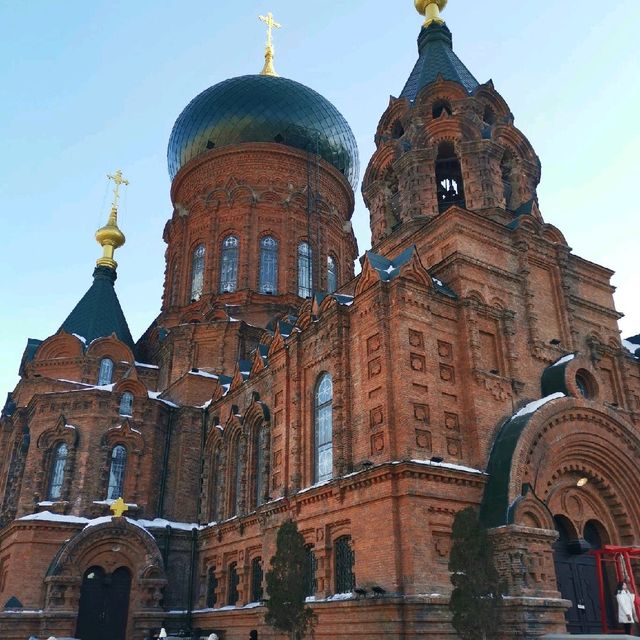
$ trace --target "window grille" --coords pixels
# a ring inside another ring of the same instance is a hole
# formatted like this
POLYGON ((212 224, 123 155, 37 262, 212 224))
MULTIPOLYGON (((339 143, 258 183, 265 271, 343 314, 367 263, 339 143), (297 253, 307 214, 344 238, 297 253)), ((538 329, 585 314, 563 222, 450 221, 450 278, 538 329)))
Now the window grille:
POLYGON ((99 373, 97 383, 98 386, 102 386, 111 384, 113 376, 113 361, 108 358, 103 358, 100 363, 99 373))
POLYGON ((131 392, 124 392, 121 398, 119 413, 122 416, 133 416, 133 401, 134 397, 131 392))
POLYGON ((334 544, 335 556, 335 589, 336 593, 347 593, 353 591, 356 583, 354 571, 354 566, 355 556, 351 544, 351 539, 348 535, 337 539, 334 544))
POLYGON ((217 592, 218 582, 215 567, 210 567, 208 571, 207 587, 206 600, 206 604, 207 608, 214 608, 217 602, 217 592))
POLYGON ((62 495, 62 491, 65 473, 65 469, 68 456, 68 448, 65 443, 61 443, 55 448, 52 460, 49 486, 48 495, 48 499, 53 501, 61 499, 62 495))
POLYGON ((203 293, 204 287, 205 256, 206 252, 204 244, 200 244, 193 252, 192 261, 191 288, 190 301, 196 301, 200 299, 203 293))
POLYGON ((127 453, 126 448, 122 445, 117 445, 112 449, 107 500, 116 500, 123 496, 124 480, 127 457, 127 453))
POLYGON ((263 596, 263 578, 262 559, 259 557, 252 560, 251 569, 251 598, 252 602, 258 602, 262 600, 263 596))
POLYGON ((272 236, 266 236, 261 239, 260 244, 260 276, 259 289, 260 293, 273 295, 277 293, 278 257, 278 243, 272 236))
POLYGON ((314 425, 315 441, 314 482, 321 482, 331 478, 333 469, 332 440, 332 378, 327 372, 320 376, 316 386, 315 397, 314 425))
POLYGON ((228 597, 227 604, 230 606, 235 606, 239 599, 238 587, 239 583, 239 577, 237 571, 237 564, 235 562, 229 565, 228 574, 228 597))
POLYGON ((235 292, 237 288, 238 260, 239 252, 239 241, 237 237, 233 236, 229 236, 223 240, 221 254, 220 293, 228 293, 235 292))
POLYGON ((312 250, 310 245, 306 242, 301 242, 298 247, 298 294, 300 297, 307 298, 311 297, 312 293, 312 250))
POLYGON ((328 293, 333 293, 337 290, 338 286, 338 271, 336 261, 330 254, 327 258, 327 289, 328 293))

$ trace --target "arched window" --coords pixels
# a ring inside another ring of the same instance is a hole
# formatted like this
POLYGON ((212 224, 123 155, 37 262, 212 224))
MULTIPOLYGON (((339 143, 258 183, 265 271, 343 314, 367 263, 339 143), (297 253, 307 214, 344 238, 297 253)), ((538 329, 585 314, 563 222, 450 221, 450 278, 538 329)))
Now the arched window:
POLYGON ((446 100, 442 99, 437 99, 434 103, 432 107, 432 117, 435 119, 440 118, 445 111, 449 116, 452 115, 452 108, 450 102, 446 100))
POLYGON ((331 479, 333 463, 332 446, 332 379, 328 373, 323 373, 316 384, 314 407, 314 459, 314 482, 320 482, 331 479))
POLYGON ((222 241, 221 256, 220 287, 220 293, 228 293, 235 292, 237 288, 238 258, 239 254, 239 241, 237 237, 233 236, 228 236, 222 241))
POLYGON ((204 244, 200 244, 196 248, 193 253, 192 257, 191 286, 190 301, 198 301, 202 295, 204 288, 205 255, 206 252, 204 244))
POLYGON ((213 461, 211 475, 210 503, 211 507, 210 516, 214 522, 222 519, 222 502, 220 493, 222 482, 222 451, 220 445, 216 447, 213 456, 213 461))
POLYGON ((298 246, 298 296, 305 298, 311 297, 312 293, 312 249, 308 242, 301 242, 298 246))
POLYGON ((102 386, 111 384, 113 375, 113 361, 108 358, 103 358, 100 363, 99 373, 97 383, 98 386, 102 386))
POLYGON ((306 545, 305 549, 309 573, 308 574, 308 581, 306 586, 305 595, 309 597, 314 595, 316 590, 316 582, 317 560, 314 551, 313 545, 306 545))
POLYGON ((259 557, 252 559, 251 568, 251 602, 258 602, 262 600, 263 596, 263 578, 262 559, 259 557))
POLYGON ((124 481, 126 467, 127 455, 126 448, 122 445, 117 445, 112 449, 109 477, 109 482, 107 496, 107 500, 116 500, 121 497, 123 497, 124 481))
POLYGON ((450 141, 439 144, 436 162, 436 180, 439 209, 441 213, 453 205, 457 205, 461 207, 465 207, 464 191, 461 166, 453 145, 450 141))
POLYGON ((344 536, 337 539, 334 544, 335 588, 335 593, 346 593, 351 592, 355 588, 356 582, 354 570, 355 555, 351 546, 351 538, 348 536, 344 536))
POLYGON ((260 293, 273 295, 277 293, 278 259, 278 243, 272 236, 266 236, 261 239, 260 244, 260 276, 259 289, 260 293))
POLYGON ((237 563, 234 562, 229 565, 228 572, 228 595, 227 604, 230 606, 234 606, 237 604, 239 597, 238 589, 239 581, 239 577, 237 571, 237 563))
POLYGON ((245 450, 245 442, 242 437, 238 437, 233 448, 233 454, 231 459, 232 463, 231 492, 229 508, 230 509, 229 517, 237 516, 241 510, 244 468, 245 450))
POLYGON ((501 174, 505 204, 505 208, 509 210, 513 209, 513 179, 514 158, 510 151, 506 151, 501 162, 501 174))
POLYGON ((265 497, 265 478, 267 474, 266 463, 266 452, 268 448, 268 442, 269 433, 267 427, 263 425, 261 428, 256 428, 254 435, 254 456, 253 454, 254 466, 253 472, 254 478, 254 507, 258 507, 264 503, 265 497))
POLYGON ((122 395, 119 410, 119 415, 124 416, 133 416, 133 401, 134 397, 131 392, 124 392, 122 395))
POLYGON ((329 255, 327 257, 327 289, 328 293, 333 293, 337 290, 338 286, 338 268, 335 260, 333 256, 329 255))
POLYGON ((208 571, 207 586, 206 604, 207 608, 214 608, 217 602, 217 592, 218 582, 215 567, 210 567, 208 571))
POLYGON ((64 443, 60 443, 55 449, 53 454, 51 466, 48 494, 48 500, 59 500, 62 496, 62 491, 65 473, 65 469, 68 456, 68 446, 64 443))

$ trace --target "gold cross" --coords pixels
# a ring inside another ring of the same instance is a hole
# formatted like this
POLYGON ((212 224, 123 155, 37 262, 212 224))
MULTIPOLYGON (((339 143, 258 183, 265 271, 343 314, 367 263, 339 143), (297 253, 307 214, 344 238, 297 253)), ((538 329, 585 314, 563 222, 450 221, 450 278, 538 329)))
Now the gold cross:
POLYGON ((122 184, 128 186, 129 182, 123 178, 122 171, 118 169, 113 176, 108 174, 109 179, 114 181, 115 184, 113 194, 114 192, 114 197, 112 205, 112 209, 117 210, 119 201, 120 193, 120 188, 122 184))
POLYGON ((110 509, 113 513, 115 517, 122 517, 123 513, 129 510, 129 508, 122 498, 120 497, 111 504, 110 509))
POLYGON ((278 29, 282 27, 282 25, 275 21, 271 12, 270 12, 265 16, 259 16, 259 19, 267 25, 267 47, 271 48, 273 44, 272 39, 272 31, 274 27, 278 29))

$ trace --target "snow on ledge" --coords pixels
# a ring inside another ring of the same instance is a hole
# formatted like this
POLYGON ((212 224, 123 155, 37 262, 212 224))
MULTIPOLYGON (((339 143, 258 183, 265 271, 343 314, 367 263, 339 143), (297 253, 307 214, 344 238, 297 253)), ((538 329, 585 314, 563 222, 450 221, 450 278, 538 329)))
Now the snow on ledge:
POLYGON ((556 362, 552 365, 550 366, 554 367, 562 365, 571 361, 577 356, 574 352, 573 354, 569 354, 563 357, 556 362))
POLYGON ((160 518, 156 518, 153 520, 144 520, 142 519, 137 521, 140 525, 147 529, 157 529, 161 528, 163 529, 169 526, 173 529, 186 531, 190 531, 194 529, 200 530, 204 527, 195 523, 187 523, 170 521, 160 518))
POLYGON ((57 514, 47 511, 41 512, 24 516, 18 519, 20 521, 39 521, 56 522, 70 524, 86 524, 90 522, 89 519, 81 517, 67 515, 57 514))
POLYGON ((555 393, 540 399, 531 402, 525 406, 512 416, 512 419, 528 415, 533 413, 543 406, 549 402, 553 400, 562 398, 566 397, 564 393, 560 392, 555 393))

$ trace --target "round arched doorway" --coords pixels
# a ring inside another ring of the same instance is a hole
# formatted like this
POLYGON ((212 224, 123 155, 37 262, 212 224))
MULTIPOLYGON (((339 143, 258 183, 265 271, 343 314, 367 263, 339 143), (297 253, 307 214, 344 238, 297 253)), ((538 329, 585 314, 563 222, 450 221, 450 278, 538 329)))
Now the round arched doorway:
POLYGON ((600 591, 595 556, 589 552, 593 549, 599 549, 606 541, 606 534, 600 524, 592 520, 585 524, 582 535, 579 535, 571 521, 563 515, 556 515, 554 520, 559 537, 554 546, 554 559, 558 589, 564 599, 571 601, 574 605, 566 612, 567 632, 576 634, 599 633, 602 629, 602 616, 600 602, 600 591))
POLYGON ((121 566, 111 573, 107 573, 101 566, 93 566, 85 571, 82 582, 76 631, 75 636, 80 640, 126 640, 127 625, 131 584, 131 572, 127 567, 121 566))

